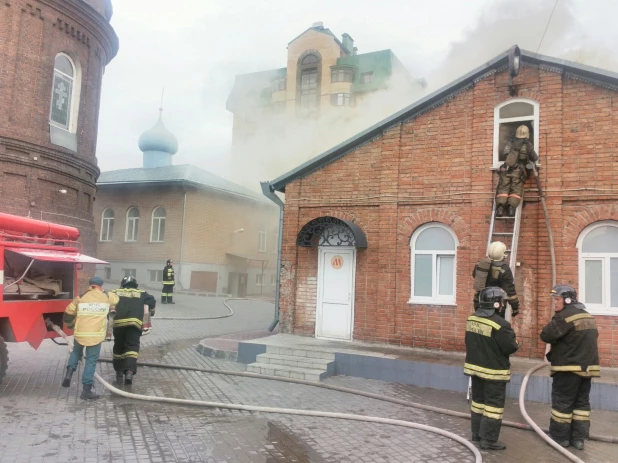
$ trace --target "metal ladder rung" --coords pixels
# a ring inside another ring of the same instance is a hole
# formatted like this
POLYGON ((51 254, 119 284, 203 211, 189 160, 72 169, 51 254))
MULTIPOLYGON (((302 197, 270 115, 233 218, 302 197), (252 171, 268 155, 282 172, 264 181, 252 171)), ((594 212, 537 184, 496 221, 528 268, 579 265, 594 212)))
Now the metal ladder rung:
POLYGON ((502 217, 495 217, 495 220, 515 220, 515 217, 504 216, 502 217))
POLYGON ((514 235, 514 233, 508 232, 494 232, 493 235, 496 236, 509 236, 514 235))

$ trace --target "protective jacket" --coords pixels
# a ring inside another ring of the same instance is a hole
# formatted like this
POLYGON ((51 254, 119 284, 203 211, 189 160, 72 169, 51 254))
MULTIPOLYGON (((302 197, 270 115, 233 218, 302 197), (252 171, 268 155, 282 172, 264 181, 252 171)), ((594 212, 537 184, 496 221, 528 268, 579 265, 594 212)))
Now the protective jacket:
MULTIPOLYGON (((494 286, 499 287, 507 293, 507 300, 514 311, 518 311, 519 307, 519 302, 515 287, 513 274, 508 264, 504 261, 492 261, 488 271, 481 270, 482 261, 478 262, 473 271, 472 276, 476 279, 478 272, 481 276, 487 273, 487 278, 483 287, 490 287, 494 286)), ((478 308, 479 292, 477 291, 474 298, 474 305, 476 311, 478 308)))
POLYGON ((67 307, 63 317, 63 321, 67 328, 74 330, 74 338, 81 346, 95 346, 102 342, 105 338, 107 327, 107 322, 110 309, 117 305, 119 300, 117 295, 105 292, 95 287, 91 286, 86 293, 75 298, 67 307))
POLYGON ((465 338, 466 350, 466 358, 464 368, 464 375, 475 376, 488 380, 499 381, 510 381, 510 365, 509 356, 518 350, 519 346, 516 340, 515 333, 508 322, 491 310, 480 309, 467 319, 465 338))
POLYGON ((166 265, 163 270, 163 274, 162 281, 163 285, 173 285, 175 284, 174 277, 174 269, 172 265, 166 265))
POLYGON ((525 167, 528 162, 536 162, 538 159, 538 154, 535 152, 533 144, 529 139, 516 139, 511 142, 509 141, 505 147, 506 160, 501 169, 503 171, 510 171, 514 169, 521 169, 524 180, 527 178, 528 174, 525 167))
POLYGON ((600 377, 599 357, 597 341, 598 335, 595 318, 586 311, 582 303, 576 302, 570 304, 566 304, 564 308, 555 314, 549 324, 544 327, 540 335, 541 340, 552 345, 551 350, 546 357, 551 363, 551 374, 558 372, 571 372, 583 377, 600 377))
POLYGON ((141 330, 143 327, 144 309, 144 305, 147 305, 151 316, 154 316, 155 312, 156 301, 153 296, 142 290, 131 288, 121 288, 111 292, 119 297, 119 301, 117 304, 114 319, 114 328, 120 328, 130 326, 136 327, 141 330))

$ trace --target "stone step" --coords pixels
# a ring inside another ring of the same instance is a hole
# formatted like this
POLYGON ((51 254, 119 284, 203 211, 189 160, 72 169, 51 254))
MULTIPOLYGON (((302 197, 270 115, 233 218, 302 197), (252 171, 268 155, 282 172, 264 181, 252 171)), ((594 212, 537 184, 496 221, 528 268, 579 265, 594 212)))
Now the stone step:
POLYGON ((335 354, 332 352, 318 350, 308 349, 302 349, 287 347, 267 345, 266 348, 266 353, 271 354, 290 356, 299 357, 304 357, 316 359, 323 359, 331 361, 335 361, 335 354))
POLYGON ((257 355, 256 362, 259 363, 263 363, 296 367, 323 370, 332 370, 334 373, 334 361, 326 359, 294 356, 266 353, 265 353, 257 355))
POLYGON ((257 363, 257 362, 247 366, 247 371, 250 372, 266 375, 277 376, 314 381, 319 381, 326 378, 328 375, 327 371, 322 370, 302 368, 283 365, 279 365, 264 363, 257 363))

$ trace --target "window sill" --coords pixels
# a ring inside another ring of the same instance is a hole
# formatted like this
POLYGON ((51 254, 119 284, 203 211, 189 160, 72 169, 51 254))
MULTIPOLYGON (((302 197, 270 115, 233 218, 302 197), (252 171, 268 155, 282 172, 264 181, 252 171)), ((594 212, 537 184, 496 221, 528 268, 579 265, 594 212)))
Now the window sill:
POLYGON ((424 301, 412 299, 408 301, 408 305, 417 305, 438 306, 457 306, 456 302, 450 301, 437 301, 433 300, 429 301, 424 301))
POLYGON ((589 314, 596 316, 605 316, 618 317, 618 310, 613 308, 611 309, 591 309, 587 307, 586 310, 589 314))
POLYGON ((138 241, 136 240, 125 240, 125 243, 135 243, 138 241))
POLYGON ((149 241, 150 244, 162 244, 165 242, 163 241, 149 241))
POLYGON ((111 240, 99 240, 100 243, 110 243, 113 241, 111 240))

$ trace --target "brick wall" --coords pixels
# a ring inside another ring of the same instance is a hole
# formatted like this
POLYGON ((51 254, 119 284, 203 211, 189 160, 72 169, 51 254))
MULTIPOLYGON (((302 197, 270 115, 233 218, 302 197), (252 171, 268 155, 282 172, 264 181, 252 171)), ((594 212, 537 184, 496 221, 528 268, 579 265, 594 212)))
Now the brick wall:
MULTIPOLYGON (((367 235, 368 249, 358 249, 354 309, 354 339, 447 350, 464 350, 465 318, 472 312, 472 269, 477 260, 485 254, 493 196, 497 180, 492 168, 494 107, 509 99, 506 72, 488 75, 435 109, 383 131, 383 135, 318 171, 286 186, 281 296, 282 331, 314 335, 317 285, 317 250, 296 247, 295 240, 299 229, 313 218, 328 215, 354 221, 367 235), (460 243, 457 252, 456 306, 408 304, 411 292, 410 269, 410 238, 419 225, 436 221, 450 227, 460 243)), ((577 237, 585 227, 599 220, 618 219, 618 200, 612 181, 617 175, 618 112, 616 112, 617 92, 566 77, 554 70, 525 66, 516 81, 520 85, 519 96, 540 102, 540 154, 542 186, 545 190, 554 238, 557 264, 557 281, 578 287, 577 237)), ((545 349, 537 335, 550 316, 551 264, 544 216, 533 179, 526 184, 526 197, 519 245, 516 284, 523 308, 514 323, 521 345, 519 356, 540 357, 545 349)), ((598 316, 602 364, 618 366, 618 317, 598 316)))

